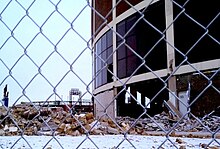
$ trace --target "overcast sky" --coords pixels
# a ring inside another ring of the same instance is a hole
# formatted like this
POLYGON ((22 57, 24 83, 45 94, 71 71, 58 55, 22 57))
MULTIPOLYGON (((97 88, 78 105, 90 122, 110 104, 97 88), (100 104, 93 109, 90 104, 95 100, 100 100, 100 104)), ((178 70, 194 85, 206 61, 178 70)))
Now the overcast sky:
MULTIPOLYGON (((89 84, 92 79, 92 63, 91 50, 87 46, 87 41, 90 41, 91 35, 91 16, 90 14, 91 10, 86 0, 63 0, 59 2, 58 0, 36 0, 33 4, 31 0, 18 0, 18 3, 14 0, 9 4, 9 0, 5 0, 0 2, 0 68, 0 84, 2 96, 3 96, 3 89, 7 83, 11 105, 18 99, 17 103, 24 101, 28 101, 26 95, 31 101, 45 100, 49 98, 54 101, 55 96, 51 96, 54 92, 53 85, 56 89, 56 93, 65 100, 67 100, 71 88, 79 88, 84 94, 86 91, 86 87, 84 83, 89 84), (70 66, 73 62, 72 69, 74 73, 71 71, 70 66), (82 54, 76 61, 76 59, 82 52, 82 54), (56 12, 56 4, 58 10, 56 12), (70 23, 72 23, 73 30, 70 23)), ((87 93, 83 98, 91 98, 91 95, 87 93)), ((55 100, 59 100, 57 96, 55 100)))

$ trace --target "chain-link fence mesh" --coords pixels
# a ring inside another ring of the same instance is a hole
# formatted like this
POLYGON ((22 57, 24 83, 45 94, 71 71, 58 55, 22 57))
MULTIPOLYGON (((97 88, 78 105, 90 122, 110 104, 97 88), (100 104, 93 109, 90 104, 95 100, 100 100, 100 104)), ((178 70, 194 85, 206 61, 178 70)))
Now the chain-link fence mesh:
POLYGON ((217 0, 210 2, 206 1, 198 2, 191 0, 140 0, 86 1, 50 0, 42 1, 6 0, 0 2, 0 83, 3 93, 0 110, 0 148, 7 148, 154 148, 220 148, 219 136, 220 113, 219 109, 220 103, 220 59, 219 55, 220 45, 219 29, 220 21, 220 10, 217 0), (196 140, 198 144, 193 144, 194 138, 207 138, 196 140), (38 143, 36 138, 43 138, 38 143))

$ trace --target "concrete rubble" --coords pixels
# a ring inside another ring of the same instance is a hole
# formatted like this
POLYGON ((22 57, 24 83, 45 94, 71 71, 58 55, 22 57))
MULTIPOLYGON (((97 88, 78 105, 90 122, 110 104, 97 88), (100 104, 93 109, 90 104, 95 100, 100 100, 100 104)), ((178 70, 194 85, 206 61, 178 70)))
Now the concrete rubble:
POLYGON ((106 116, 99 119, 95 119, 93 113, 79 114, 72 114, 63 110, 62 108, 38 107, 34 107, 26 105, 20 105, 9 108, 8 110, 3 107, 0 107, 0 136, 28 135, 57 135, 64 136, 66 135, 77 136, 85 134, 93 135, 118 134, 126 134, 149 135, 166 135, 167 132, 171 136, 180 136, 195 137, 195 133, 199 137, 209 137, 213 134, 209 132, 216 132, 216 138, 220 137, 218 132, 220 123, 220 117, 213 115, 208 115, 202 119, 194 118, 183 118, 179 120, 176 120, 170 117, 167 113, 163 112, 153 117, 150 117, 137 119, 129 117, 119 117, 114 120, 106 116))

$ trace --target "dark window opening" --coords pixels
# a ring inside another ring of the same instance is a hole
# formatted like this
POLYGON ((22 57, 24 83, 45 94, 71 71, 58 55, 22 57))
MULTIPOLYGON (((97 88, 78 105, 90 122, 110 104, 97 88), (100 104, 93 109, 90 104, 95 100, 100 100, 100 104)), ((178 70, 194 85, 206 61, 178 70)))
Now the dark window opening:
POLYGON ((107 83, 112 82, 113 64, 113 51, 112 34, 112 30, 110 30, 100 38, 97 42, 95 48, 96 46, 95 64, 95 70, 96 74, 94 75, 97 75, 95 81, 95 86, 96 88, 107 83))
MULTIPOLYGON (((160 92, 160 90, 164 87, 164 83, 162 82, 158 79, 155 79, 151 80, 135 83, 128 85, 126 89, 122 88, 118 88, 118 93, 120 93, 117 99, 117 116, 128 116, 136 118, 140 116, 144 111, 146 108, 148 114, 151 116, 160 113, 164 110, 163 105, 163 101, 166 100, 166 102, 169 98, 169 95, 167 90, 166 89, 160 92), (161 93, 157 95, 158 91, 159 92, 161 93)), ((142 117, 146 117, 146 113, 145 115, 142 117)))
POLYGON ((166 61, 167 57, 166 50, 166 42, 161 38, 165 35, 162 33, 165 29, 165 8, 164 1, 162 0, 151 5, 143 12, 145 16, 144 19, 139 20, 137 19, 141 16, 137 13, 131 16, 118 24, 117 25, 117 31, 121 36, 117 36, 117 45, 118 77, 121 78, 128 77, 135 72, 135 75, 151 71, 147 69, 148 66, 152 70, 166 69, 166 61), (137 71, 137 68, 141 65, 143 60, 138 55, 144 58, 146 67, 142 65, 137 71), (125 39, 125 44, 122 44, 123 38, 125 39), (153 28, 150 24, 157 28, 157 30, 153 28), (159 30, 160 32, 156 31, 159 30))
POLYGON ((174 3, 174 19, 176 19, 174 23, 174 43, 176 48, 182 52, 182 54, 176 50, 175 54, 176 58, 176 65, 179 65, 184 59, 185 53, 189 62, 192 63, 200 62, 215 59, 220 59, 219 51, 220 31, 219 25, 220 27, 220 18, 215 19, 213 23, 209 23, 217 16, 220 11, 219 2, 218 0, 214 0, 210 2, 204 1, 197 2, 197 1, 176 0, 176 3, 180 4, 180 7, 174 3), (181 12, 184 7, 185 10, 183 14, 181 12), (191 18, 187 17, 188 14, 191 18), (208 31, 207 35, 205 33, 208 31))
POLYGON ((198 74, 186 74, 178 76, 177 77, 177 92, 187 91, 189 83, 190 83, 190 91, 189 104, 193 104, 189 107, 192 114, 198 117, 203 117, 208 114, 213 113, 214 110, 220 106, 220 95, 218 91, 219 89, 220 91, 220 72, 216 73, 217 70, 208 70, 210 71, 203 72, 208 78, 212 78, 212 84, 213 85, 208 88, 207 87, 210 82, 209 80, 202 75, 198 74), (203 92, 202 96, 201 92, 203 92))

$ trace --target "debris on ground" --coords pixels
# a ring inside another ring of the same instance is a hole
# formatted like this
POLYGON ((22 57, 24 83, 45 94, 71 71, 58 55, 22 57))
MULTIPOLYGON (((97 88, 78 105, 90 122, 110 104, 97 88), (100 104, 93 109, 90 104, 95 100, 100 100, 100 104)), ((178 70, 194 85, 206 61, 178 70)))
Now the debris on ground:
MULTIPOLYGON (((187 117, 188 118, 177 120, 171 119, 167 113, 163 112, 152 117, 144 118, 137 119, 129 117, 118 117, 114 120, 108 117, 103 117, 99 119, 95 119, 94 115, 91 112, 83 114, 72 114, 60 108, 53 109, 49 107, 41 107, 37 108, 32 106, 24 105, 19 105, 7 109, 3 107, 0 107, 0 136, 30 135, 58 135, 63 136, 67 135, 74 136, 78 136, 83 134, 98 135, 102 135, 111 134, 115 135, 119 134, 146 135, 167 135, 168 131, 170 136, 174 136, 197 137, 211 137, 212 135, 210 131, 214 132, 219 129, 220 121, 220 117, 214 115, 210 115, 200 119, 198 118, 191 119, 187 117)), ((217 132, 214 137, 218 137, 220 136, 217 132)), ((176 140, 176 142, 181 143, 181 140, 176 140)))

